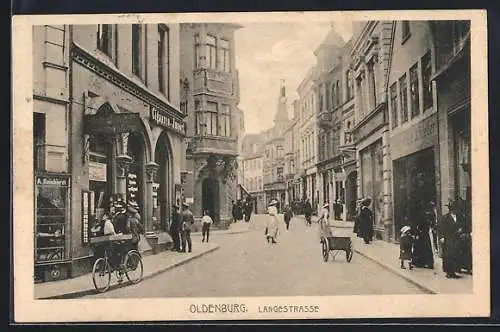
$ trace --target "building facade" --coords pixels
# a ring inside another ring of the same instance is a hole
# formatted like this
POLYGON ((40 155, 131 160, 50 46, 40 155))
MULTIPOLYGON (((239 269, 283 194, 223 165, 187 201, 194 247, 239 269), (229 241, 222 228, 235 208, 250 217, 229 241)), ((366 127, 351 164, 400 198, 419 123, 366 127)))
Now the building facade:
POLYGON ((112 201, 117 200, 137 202, 148 239, 152 247, 156 247, 160 238, 168 237, 165 232, 169 222, 171 203, 180 195, 179 188, 184 161, 185 114, 180 110, 179 89, 179 26, 174 24, 104 25, 38 26, 33 28, 34 79, 33 94, 34 104, 33 124, 35 187, 35 279, 40 280, 51 280, 77 276, 90 271, 93 255, 90 244, 91 226, 106 213, 112 213, 112 201))
POLYGON ((391 65, 388 86, 388 104, 390 128, 390 150, 393 184, 393 232, 395 240, 399 240, 399 229, 404 225, 414 223, 418 212, 424 209, 430 201, 437 202, 440 196, 439 179, 440 175, 439 166, 439 141, 436 103, 434 99, 434 89, 430 78, 435 69, 435 53, 431 36, 430 25, 428 21, 396 21, 394 25, 393 47, 391 65))
POLYGON ((298 121, 298 134, 300 138, 299 153, 299 160, 301 171, 301 195, 303 199, 308 199, 313 207, 313 211, 315 211, 319 202, 318 195, 319 193, 316 173, 317 155, 317 131, 316 120, 317 98, 314 89, 314 82, 316 78, 316 68, 312 67, 308 72, 298 87, 300 113, 298 121))
POLYGON ((471 194, 471 166, 472 162, 471 155, 471 88, 470 21, 430 21, 430 27, 435 48, 435 71, 431 79, 436 84, 438 134, 439 138, 439 161, 440 179, 438 188, 441 194, 440 201, 440 211, 446 214, 449 200, 461 199, 465 201, 470 214, 472 209, 471 194))
POLYGON ((279 94, 276 113, 274 121, 274 126, 264 133, 264 183, 265 201, 268 202, 273 199, 278 200, 278 207, 280 211, 286 202, 286 185, 284 176, 285 164, 285 132, 289 125, 288 110, 286 91, 284 81, 282 81, 279 94))
POLYGON ((182 81, 181 102, 187 113, 187 138, 186 167, 183 178, 184 200, 189 204, 196 219, 201 218, 203 210, 208 210, 216 225, 227 225, 231 218, 231 201, 237 198, 237 162, 240 119, 238 115, 239 91, 238 73, 235 66, 234 41, 234 31, 241 26, 233 24, 210 24, 206 23, 194 24, 180 24, 180 77, 182 81))
POLYGON ((394 22, 379 21, 353 22, 353 45, 351 53, 351 65, 354 83, 354 108, 355 124, 352 129, 353 138, 356 149, 356 161, 358 188, 357 197, 372 197, 371 208, 374 214, 375 234, 376 238, 388 240, 392 237, 392 199, 391 160, 389 148, 390 141, 387 110, 386 88, 388 77, 394 26, 394 22))
POLYGON ((257 134, 247 134, 243 140, 242 156, 243 164, 243 175, 242 196, 247 196, 242 198, 244 198, 253 200, 254 208, 252 213, 265 213, 266 209, 266 205, 264 191, 264 168, 263 141, 261 135, 257 134))
MULTIPOLYGON (((320 180, 318 198, 321 203, 326 202, 330 203, 337 202, 344 204, 345 198, 343 160, 343 152, 340 148, 343 134, 343 107, 344 95, 342 90, 344 86, 343 77, 343 59, 345 41, 332 29, 323 42, 316 50, 318 75, 314 87, 318 102, 316 111, 318 136, 317 169, 320 180)), ((335 214, 331 213, 332 219, 335 214)))
POLYGON ((295 161, 295 140, 294 136, 297 119, 293 118, 289 123, 285 130, 284 135, 284 139, 285 143, 284 148, 284 165, 285 163, 284 172, 284 177, 286 184, 286 188, 285 203, 292 207, 292 202, 299 198, 299 192, 296 188, 294 179, 296 174, 295 161))

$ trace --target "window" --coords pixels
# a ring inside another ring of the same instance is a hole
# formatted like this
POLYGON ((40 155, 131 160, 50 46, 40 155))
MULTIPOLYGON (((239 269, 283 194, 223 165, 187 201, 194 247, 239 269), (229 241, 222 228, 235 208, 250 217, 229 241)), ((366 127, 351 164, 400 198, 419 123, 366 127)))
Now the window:
POLYGON ((231 121, 230 106, 228 105, 222 105, 222 113, 219 117, 219 135, 222 136, 230 137, 231 135, 231 121))
POLYGON ((398 117, 397 96, 397 83, 393 83, 391 87, 390 88, 390 100, 391 114, 392 120, 391 118, 392 124, 392 128, 396 128, 398 124, 398 117))
POLYGON ((361 77, 356 80, 357 86, 357 91, 359 98, 357 98, 356 102, 359 110, 360 118, 364 118, 365 112, 364 100, 363 83, 361 77))
POLYGON ((331 87, 331 102, 333 107, 336 107, 335 102, 335 98, 337 97, 335 97, 338 92, 335 90, 335 86, 332 82, 331 87))
POLYGON ((319 92, 319 96, 318 109, 318 113, 320 113, 323 109, 323 94, 322 89, 320 86, 319 92))
MULTIPOLYGON (((332 101, 331 98, 333 97, 333 93, 332 92, 332 97, 330 95, 330 88, 329 90, 327 85, 326 87, 326 97, 325 95, 326 103, 326 109, 329 110, 330 108, 330 102, 332 101)), ((334 106, 333 102, 332 102, 332 106, 334 106)))
POLYGON ((374 62, 370 62, 368 65, 368 81, 369 87, 368 85, 369 93, 369 105, 370 109, 374 109, 376 107, 377 99, 376 101, 375 71, 374 66, 375 66, 374 62))
POLYGON ((339 106, 341 102, 341 101, 340 84, 338 80, 336 82, 336 89, 335 87, 336 95, 335 94, 336 101, 336 106, 339 106))
POLYGON ((217 63, 216 44, 216 40, 215 36, 207 35, 205 41, 206 52, 207 62, 208 67, 212 69, 216 69, 217 67, 217 63))
POLYGON ((429 50, 422 58, 421 63, 422 76, 423 88, 423 110, 424 112, 433 105, 432 87, 431 80, 432 71, 431 58, 431 54, 429 50))
POLYGON ((112 34, 113 32, 112 25, 108 24, 99 24, 98 26, 97 39, 97 48, 110 57, 112 56, 112 34))
POLYGON ((405 74, 399 79, 400 93, 400 98, 401 118, 401 123, 408 121, 408 106, 407 87, 406 74, 405 74))
POLYGON ((229 41, 224 39, 220 39, 219 42, 219 55, 218 59, 219 65, 219 69, 225 72, 230 72, 230 50, 229 41))
POLYGON ((346 73, 346 77, 347 95, 347 100, 349 100, 353 98, 354 96, 354 89, 353 84, 352 71, 350 70, 349 69, 346 73))
POLYGON ((197 33, 195 36, 195 66, 196 68, 200 68, 201 66, 201 62, 200 55, 201 57, 200 49, 201 45, 199 36, 197 33))
POLYGON ((416 117, 420 113, 419 92, 418 68, 418 63, 415 64, 415 65, 410 68, 410 85, 411 107, 411 116, 412 118, 416 117))
POLYGON ((283 179, 283 167, 278 167, 277 170, 277 177, 278 181, 282 181, 283 179))
POLYGON ((41 113, 33 113, 33 152, 34 170, 45 170, 45 150, 46 128, 46 118, 45 114, 41 113))
POLYGON ((403 43, 409 38, 410 34, 410 25, 409 21, 402 21, 401 24, 402 42, 403 43))
POLYGON ((217 134, 217 128, 218 122, 217 124, 218 107, 217 103, 213 102, 207 102, 207 112, 205 112, 205 120, 204 122, 206 126, 206 134, 210 136, 216 136, 217 134))
POLYGON ((158 74, 159 90, 168 97, 166 98, 169 99, 169 36, 169 31, 167 27, 161 26, 159 24, 158 29, 158 74))
POLYGON ((135 75, 142 78, 142 47, 143 41, 142 30, 142 26, 138 24, 133 24, 132 27, 132 70, 135 75))

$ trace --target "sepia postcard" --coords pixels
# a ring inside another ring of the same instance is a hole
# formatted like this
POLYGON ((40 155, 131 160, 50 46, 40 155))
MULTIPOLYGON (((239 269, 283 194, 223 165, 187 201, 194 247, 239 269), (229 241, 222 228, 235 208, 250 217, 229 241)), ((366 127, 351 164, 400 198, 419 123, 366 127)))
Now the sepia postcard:
POLYGON ((15 322, 91 322, 253 320, 369 318, 486 317, 490 315, 489 181, 486 10, 287 12, 13 16, 13 43, 13 270, 15 322))

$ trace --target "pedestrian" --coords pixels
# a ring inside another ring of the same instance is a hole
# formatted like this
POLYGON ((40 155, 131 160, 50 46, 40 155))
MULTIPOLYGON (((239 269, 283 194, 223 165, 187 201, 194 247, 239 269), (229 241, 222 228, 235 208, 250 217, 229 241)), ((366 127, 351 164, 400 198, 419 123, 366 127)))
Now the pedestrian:
POLYGON ((434 254, 434 256, 439 256, 440 249, 438 243, 439 243, 438 238, 437 230, 438 224, 438 214, 436 206, 434 201, 432 199, 428 204, 428 208, 426 212, 426 216, 429 221, 430 226, 429 231, 429 236, 431 240, 432 249, 434 254))
POLYGON ((208 210, 204 210, 204 214, 201 221, 202 223, 202 242, 205 242, 205 237, 207 242, 209 241, 210 227, 213 222, 212 218, 210 217, 209 212, 208 210))
POLYGON ((243 204, 241 200, 239 198, 236 203, 236 220, 238 221, 242 221, 243 219, 243 204))
POLYGON ((414 210, 412 224, 416 234, 413 253, 413 265, 416 267, 434 269, 434 262, 431 238, 430 235, 431 221, 425 207, 423 202, 420 201, 414 210))
POLYGON ((304 213, 306 221, 306 225, 309 226, 311 226, 312 207, 312 206, 309 200, 310 199, 306 199, 304 206, 304 213))
POLYGON ((234 200, 231 201, 232 207, 232 216, 233 222, 237 222, 237 207, 234 201, 234 200))
POLYGON ((465 200, 458 198, 456 202, 457 208, 458 219, 460 223, 458 238, 459 238, 458 245, 458 251, 457 255, 458 259, 458 270, 457 272, 461 273, 472 274, 472 229, 471 216, 469 212, 470 210, 465 200))
POLYGON ((172 211, 170 227, 169 231, 172 238, 173 244, 173 246, 172 250, 175 251, 180 252, 182 248, 181 249, 180 234, 182 221, 182 217, 179 212, 179 206, 173 203, 172 207, 172 211))
POLYGON ((319 228, 318 226, 320 242, 322 237, 321 233, 331 235, 330 230, 328 227, 329 213, 329 203, 325 202, 322 206, 321 210, 320 210, 318 222, 319 228))
POLYGON ((253 210, 252 203, 249 197, 245 202, 244 208, 245 220, 247 222, 249 222, 251 217, 252 211, 253 210))
POLYGON ((460 219, 455 201, 451 201, 447 204, 449 212, 443 216, 440 222, 439 229, 439 240, 442 244, 443 253, 442 251, 443 268, 443 272, 445 272, 447 278, 460 278, 460 276, 456 274, 459 270, 458 261, 458 247, 460 227, 464 224, 460 219))
POLYGON ((405 269, 405 261, 408 261, 410 271, 413 267, 412 258, 413 260, 413 253, 414 235, 410 226, 406 225, 401 228, 400 233, 400 257, 399 255, 401 269, 405 269))
POLYGON ((373 213, 369 207, 372 201, 371 198, 367 197, 361 202, 361 206, 358 219, 359 217, 358 224, 359 222, 357 236, 363 238, 365 244, 369 244, 373 240, 374 230, 374 226, 373 221, 374 223, 373 213))
POLYGON ((194 217, 191 211, 190 211, 187 203, 183 203, 183 206, 181 215, 182 217, 181 232, 182 252, 186 252, 186 248, 188 252, 192 252, 192 247, 191 234, 192 226, 194 223, 194 217), (187 248, 185 247, 187 243, 187 248))
POLYGON ((265 230, 265 234, 268 244, 270 240, 273 244, 277 243, 276 239, 278 234, 279 227, 278 216, 278 212, 276 207, 277 203, 277 202, 274 198, 269 204, 268 209, 268 213, 269 217, 267 219, 267 225, 265 230))
POLYGON ((128 219, 127 225, 128 231, 132 236, 131 245, 132 250, 138 250, 138 244, 140 240, 140 235, 144 233, 144 228, 140 220, 141 220, 140 215, 138 211, 139 209, 138 204, 134 201, 130 201, 127 209, 128 219))
POLYGON ((286 225, 286 229, 288 230, 289 228, 290 222, 293 216, 293 214, 292 210, 289 205, 285 205, 284 214, 284 221, 286 225))
POLYGON ((114 229, 115 229, 116 234, 127 234, 127 224, 128 218, 126 214, 125 202, 121 201, 116 201, 114 204, 114 208, 115 214, 113 218, 114 229))

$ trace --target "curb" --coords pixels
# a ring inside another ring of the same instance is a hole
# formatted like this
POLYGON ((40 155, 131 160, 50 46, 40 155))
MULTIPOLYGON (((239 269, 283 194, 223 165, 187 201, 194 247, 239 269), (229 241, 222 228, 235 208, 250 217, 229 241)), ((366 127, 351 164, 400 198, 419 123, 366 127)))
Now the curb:
MULTIPOLYGON (((216 246, 208 250, 194 255, 186 259, 166 266, 162 268, 147 275, 143 276, 142 281, 150 279, 169 270, 187 263, 206 254, 213 252, 219 249, 218 244, 216 246)), ((79 291, 47 297, 35 298, 35 300, 40 300, 63 299, 73 299, 83 297, 85 296, 98 294, 94 288, 93 288, 82 291, 79 291)), ((112 290, 124 287, 131 284, 130 282, 124 282, 120 284, 111 285, 108 290, 112 290)))
POLYGON ((406 275, 400 271, 388 265, 383 263, 367 254, 354 248, 354 251, 360 255, 366 258, 380 266, 384 269, 400 277, 418 288, 424 292, 428 294, 438 294, 437 292, 419 282, 416 281, 406 275))

